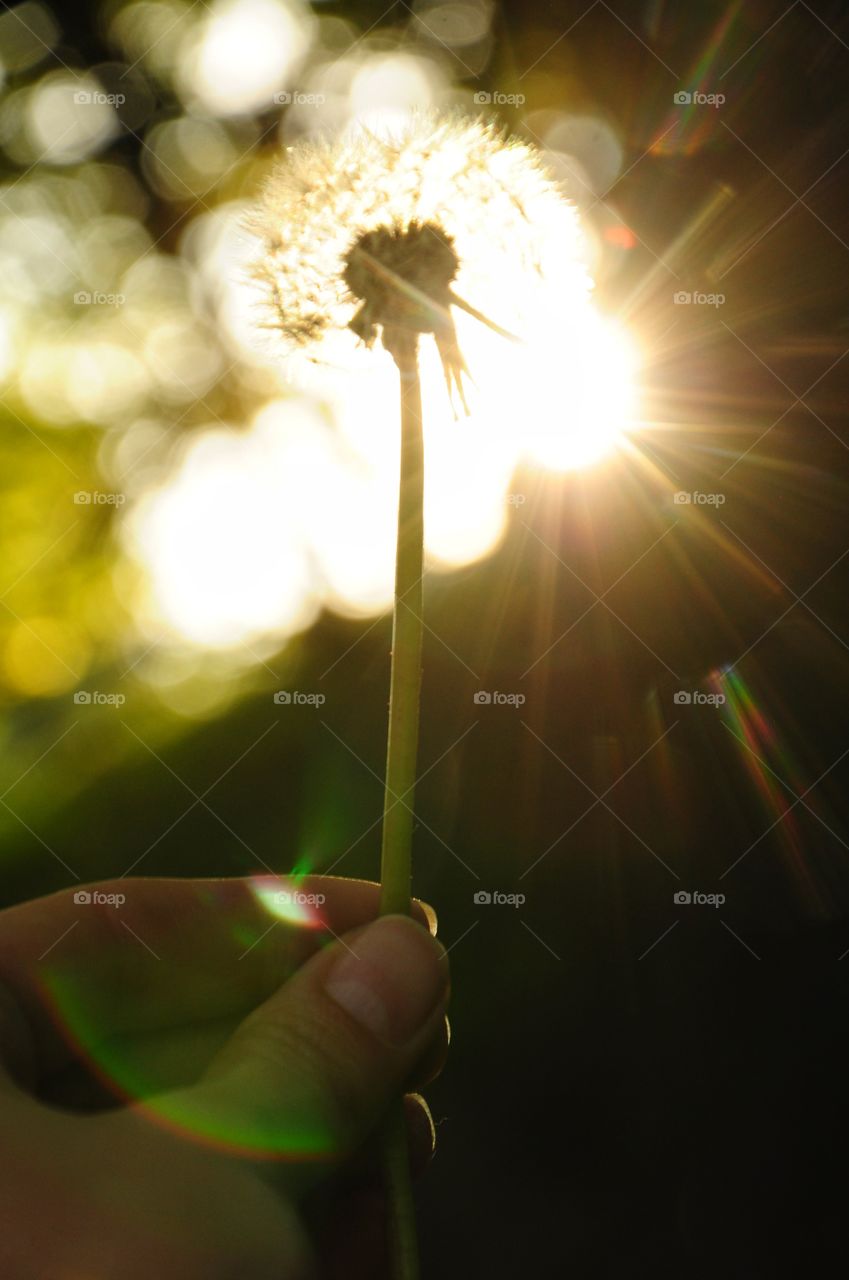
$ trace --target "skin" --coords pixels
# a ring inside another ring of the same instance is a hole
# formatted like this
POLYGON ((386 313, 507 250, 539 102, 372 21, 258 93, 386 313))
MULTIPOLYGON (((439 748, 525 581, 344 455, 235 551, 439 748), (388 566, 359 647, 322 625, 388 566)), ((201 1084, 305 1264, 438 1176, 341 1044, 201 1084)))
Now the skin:
MULTIPOLYGON (((275 919, 246 880, 124 880, 87 887, 103 894, 125 894, 125 904, 77 903, 69 891, 0 911, 0 1273, 9 1280, 267 1280, 386 1276, 383 1215, 375 1134, 392 1099, 431 1080, 441 1067, 447 1048, 448 967, 430 908, 414 903, 413 918, 377 917, 379 885, 312 876, 298 883, 299 891, 326 896, 314 928, 275 919)), ((420 1171, 433 1151, 433 1126, 423 1098, 405 1096, 412 1165, 420 1171)))

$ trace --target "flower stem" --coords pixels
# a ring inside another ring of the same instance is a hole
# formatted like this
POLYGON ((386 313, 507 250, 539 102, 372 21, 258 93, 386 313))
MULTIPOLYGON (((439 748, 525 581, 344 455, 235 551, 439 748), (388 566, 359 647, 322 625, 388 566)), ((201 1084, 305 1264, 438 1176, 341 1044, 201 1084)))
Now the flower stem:
MULTIPOLYGON (((413 793, 416 774, 422 651, 423 493, 424 477, 421 392, 418 364, 418 336, 414 333, 393 342, 392 352, 399 370, 401 391, 401 450, 388 735, 381 855, 381 914, 398 913, 409 914, 411 891, 411 848, 413 824, 413 793)), ((414 1206, 411 1187, 403 1100, 398 1098, 387 1123, 384 1142, 384 1162, 389 1218, 393 1280, 416 1280, 419 1270, 414 1206)))

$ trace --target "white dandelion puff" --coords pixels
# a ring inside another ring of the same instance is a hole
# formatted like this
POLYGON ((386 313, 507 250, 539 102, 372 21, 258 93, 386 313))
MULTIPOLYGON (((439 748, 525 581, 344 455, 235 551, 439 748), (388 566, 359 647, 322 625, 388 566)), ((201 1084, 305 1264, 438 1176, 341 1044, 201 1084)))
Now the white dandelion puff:
POLYGON ((461 377, 467 370, 457 342, 451 310, 458 307, 506 337, 530 335, 537 315, 551 316, 557 297, 585 296, 590 287, 577 211, 565 200, 537 150, 491 123, 470 118, 424 114, 413 117, 395 136, 386 139, 361 128, 340 140, 298 144, 290 149, 268 179, 248 224, 261 245, 252 269, 267 302, 267 325, 279 331, 290 346, 309 348, 317 357, 326 338, 344 331, 369 346, 378 339, 395 356, 412 335, 430 334, 435 339, 450 393, 456 391, 465 404, 461 377))

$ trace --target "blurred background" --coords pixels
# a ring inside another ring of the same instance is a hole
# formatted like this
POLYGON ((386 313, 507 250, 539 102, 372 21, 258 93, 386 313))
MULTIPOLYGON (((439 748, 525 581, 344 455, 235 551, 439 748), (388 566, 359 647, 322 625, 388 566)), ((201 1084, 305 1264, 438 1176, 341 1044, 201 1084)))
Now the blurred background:
POLYGON ((290 359, 258 325, 244 214, 281 149, 302 139, 394 124, 421 107, 491 115, 540 149, 580 212, 594 290, 589 308, 560 300, 543 369, 490 345, 472 369, 471 415, 456 422, 432 361, 426 372, 428 474, 425 674, 414 889, 437 907, 455 978, 452 1063, 431 1094, 441 1147, 421 1197, 426 1275, 774 1275, 778 1258, 806 1259, 841 1242, 842 1204, 821 1160, 844 1116, 842 1026, 849 943, 846 544, 849 218, 845 199, 849 22, 841 4, 553 4, 531 11, 512 0, 308 5, 300 0, 139 0, 60 7, 27 0, 0 8, 0 546, 0 855, 6 904, 107 876, 322 872, 377 878, 388 672, 396 467, 393 386, 382 359, 368 372, 290 359))

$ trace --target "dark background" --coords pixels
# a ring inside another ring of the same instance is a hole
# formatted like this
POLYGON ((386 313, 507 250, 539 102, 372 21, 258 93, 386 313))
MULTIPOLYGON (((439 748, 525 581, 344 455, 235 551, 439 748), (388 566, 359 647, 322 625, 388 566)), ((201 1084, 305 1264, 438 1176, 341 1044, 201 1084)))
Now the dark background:
MULTIPOLYGON (((827 1275, 844 1243, 845 1003, 849 969, 846 687, 849 314, 846 308, 849 24, 843 5, 500 4, 483 85, 514 92, 522 67, 542 58, 523 83, 530 107, 594 107, 624 139, 626 173, 603 200, 634 236, 599 281, 600 303, 639 334, 647 422, 630 455, 580 476, 524 475, 508 539, 485 564, 428 582, 421 765, 438 760, 416 793, 415 893, 435 904, 453 963, 453 1043, 448 1069, 430 1092, 440 1147, 419 1199, 426 1276, 827 1275), (672 93, 693 86, 727 100, 676 118, 672 93), (676 289, 724 292, 723 307, 675 307, 676 289), (724 691, 726 707, 675 704, 676 689, 724 691), (476 689, 524 692, 524 707, 475 705, 476 689), (674 505, 674 490, 724 493, 722 508, 674 505), (526 894, 522 907, 475 905, 477 889, 526 894), (677 890, 726 894, 722 907, 674 904, 677 890), (699 215, 722 189, 727 203, 704 223, 699 215)), ((372 627, 326 616, 279 659, 297 687, 326 690, 326 726, 310 707, 281 718, 270 703, 271 678, 215 720, 181 726, 156 758, 142 751, 41 814, 37 839, 18 825, 5 853, 8 902, 67 887, 67 878, 37 841, 57 849, 90 880, 115 874, 143 851, 145 875, 246 874, 255 869, 246 845, 283 872, 305 848, 318 870, 350 847, 336 872, 375 877, 379 829, 359 839, 380 808, 382 771, 390 621, 372 627), (270 725, 275 726, 208 796, 216 814, 193 802, 270 725)), ((65 22, 66 55, 100 61, 98 6, 82 6, 65 22)), ((396 32, 405 6, 320 6, 396 32)), ((9 706, 12 734, 26 735, 49 705, 9 706)))

